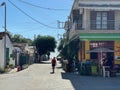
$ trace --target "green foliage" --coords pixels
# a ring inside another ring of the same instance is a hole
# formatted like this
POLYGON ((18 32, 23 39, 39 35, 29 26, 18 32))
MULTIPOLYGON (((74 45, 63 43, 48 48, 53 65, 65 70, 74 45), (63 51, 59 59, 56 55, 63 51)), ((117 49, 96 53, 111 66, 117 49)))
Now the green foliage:
POLYGON ((14 35, 10 32, 8 30, 7 32, 10 36, 11 37, 14 35))
POLYGON ((61 39, 61 40, 57 49, 59 50, 57 51, 61 51, 63 49, 64 43, 64 39, 61 39))
POLYGON ((22 35, 18 34, 15 34, 12 38, 13 42, 22 43, 20 42, 24 43, 27 43, 27 39, 25 39, 22 35))
POLYGON ((32 45, 33 41, 31 39, 25 38, 21 35, 19 34, 12 35, 11 33, 12 40, 13 42, 20 43, 29 43, 27 44, 32 45))
POLYGON ((49 60, 50 58, 50 52, 49 51, 45 54, 47 54, 49 60))
POLYGON ((7 31, 7 32, 10 36, 13 42, 18 43, 28 43, 28 45, 31 45, 29 46, 33 45, 33 41, 31 39, 23 37, 22 35, 18 34, 13 35, 11 32, 7 31))
POLYGON ((48 52, 54 51, 52 52, 54 52, 55 47, 56 49, 56 42, 54 37, 50 36, 42 36, 38 35, 36 39, 34 40, 33 44, 35 44, 38 52, 40 56, 41 55, 46 54, 48 52))
POLYGON ((59 48, 58 48, 60 52, 60 55, 63 57, 68 59, 68 60, 73 58, 73 57, 77 55, 78 47, 78 42, 79 44, 78 40, 73 40, 75 41, 72 41, 68 44, 67 44, 63 47, 64 44, 62 42, 60 46, 59 44, 59 48))
POLYGON ((5 70, 0 68, 0 73, 5 73, 5 70))

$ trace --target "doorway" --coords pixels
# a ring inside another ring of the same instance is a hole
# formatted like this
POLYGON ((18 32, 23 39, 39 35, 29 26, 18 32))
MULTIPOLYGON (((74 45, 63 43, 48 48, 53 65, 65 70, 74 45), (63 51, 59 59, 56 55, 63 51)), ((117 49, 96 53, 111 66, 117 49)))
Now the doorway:
POLYGON ((107 57, 108 61, 107 64, 111 67, 109 68, 113 68, 114 62, 114 52, 107 52, 107 57))

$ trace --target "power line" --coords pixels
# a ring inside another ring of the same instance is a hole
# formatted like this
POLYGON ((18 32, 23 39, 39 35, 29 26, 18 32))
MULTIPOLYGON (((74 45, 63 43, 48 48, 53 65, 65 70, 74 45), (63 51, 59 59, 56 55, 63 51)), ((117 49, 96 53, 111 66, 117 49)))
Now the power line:
POLYGON ((50 8, 39 6, 25 1, 21 0, 18 0, 21 2, 28 5, 39 8, 49 10, 60 11, 64 11, 69 9, 62 9, 50 8))
POLYGON ((48 28, 57 29, 58 29, 58 28, 47 25, 41 22, 29 15, 21 9, 14 4, 14 3, 9 0, 8 0, 12 5, 25 15, 34 21, 48 28))

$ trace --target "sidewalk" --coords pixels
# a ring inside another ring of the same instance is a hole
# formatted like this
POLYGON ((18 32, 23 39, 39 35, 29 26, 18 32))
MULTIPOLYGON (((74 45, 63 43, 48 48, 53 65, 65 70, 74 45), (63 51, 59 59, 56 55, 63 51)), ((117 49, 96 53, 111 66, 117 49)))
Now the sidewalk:
POLYGON ((11 69, 8 73, 10 74, 11 73, 16 73, 17 72, 17 68, 13 68, 15 69, 11 69))

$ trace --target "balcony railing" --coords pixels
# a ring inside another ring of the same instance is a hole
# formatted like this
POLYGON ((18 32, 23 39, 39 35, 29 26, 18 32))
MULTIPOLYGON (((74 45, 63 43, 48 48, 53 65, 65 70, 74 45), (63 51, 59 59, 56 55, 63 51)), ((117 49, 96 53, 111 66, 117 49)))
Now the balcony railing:
POLYGON ((82 27, 82 23, 73 23, 72 28, 74 30, 84 30, 82 27))
POLYGON ((92 21, 85 21, 82 23, 73 23, 71 29, 74 30, 120 30, 120 21, 109 20, 106 22, 102 21, 104 22, 100 22, 95 20, 90 20, 92 21), (97 24, 97 22, 98 22, 98 23, 97 24))
POLYGON ((104 20, 100 21, 102 20, 91 20, 90 23, 90 30, 115 30, 115 21, 113 20, 106 20, 108 21, 104 20))

